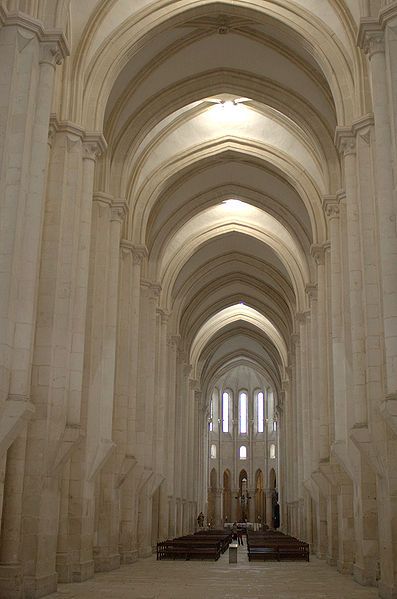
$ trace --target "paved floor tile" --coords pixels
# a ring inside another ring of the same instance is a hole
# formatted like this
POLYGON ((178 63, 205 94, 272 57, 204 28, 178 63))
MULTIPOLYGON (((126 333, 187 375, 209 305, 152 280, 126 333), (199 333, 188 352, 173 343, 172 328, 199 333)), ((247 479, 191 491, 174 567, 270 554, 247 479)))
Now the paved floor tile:
POLYGON ((286 563, 266 562, 249 562, 244 548, 238 548, 238 564, 229 564, 227 551, 218 562, 186 561, 156 561, 155 556, 107 573, 96 574, 94 579, 82 583, 67 585, 61 584, 57 593, 50 595, 50 599, 221 599, 374 599, 378 597, 377 589, 359 586, 350 576, 342 575, 322 561, 312 557, 310 562, 290 562, 286 563))

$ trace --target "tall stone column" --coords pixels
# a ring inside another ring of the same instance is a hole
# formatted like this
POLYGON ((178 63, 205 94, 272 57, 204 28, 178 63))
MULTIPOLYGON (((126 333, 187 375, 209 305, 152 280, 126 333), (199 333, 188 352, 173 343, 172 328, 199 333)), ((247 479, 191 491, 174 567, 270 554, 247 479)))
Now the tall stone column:
POLYGON ((316 263, 317 267, 317 336, 318 344, 317 348, 318 352, 318 384, 319 422, 319 457, 320 461, 328 459, 330 450, 329 429, 328 387, 327 376, 326 361, 328 356, 326 318, 327 307, 326 304, 326 287, 325 264, 325 246, 316 244, 311 247, 311 252, 316 263))
POLYGON ((365 384, 366 380, 365 366, 365 335, 363 301, 363 271, 361 258, 362 254, 360 228, 360 213, 357 195, 356 142, 354 133, 349 128, 337 128, 335 141, 344 161, 344 174, 347 210, 347 229, 348 251, 350 308, 351 320, 352 355, 354 417, 354 426, 361 426, 367 423, 367 405, 365 384))
POLYGON ((136 421, 136 452, 138 463, 149 475, 147 480, 142 484, 139 495, 138 538, 140 556, 145 557, 151 554, 152 496, 157 487, 157 474, 154 470, 155 465, 154 438, 155 434, 154 427, 156 359, 156 330, 158 301, 161 289, 159 285, 149 281, 141 280, 141 306, 139 339, 138 386, 136 421))
POLYGON ((222 522, 222 499, 223 493, 222 489, 217 489, 215 495, 215 528, 217 529, 221 529, 223 525, 222 522))
MULTIPOLYGON (((117 411, 115 404, 115 390, 114 386, 116 365, 116 342, 118 301, 119 285, 121 228, 127 212, 126 202, 113 200, 110 209, 109 235, 107 252, 108 256, 108 266, 106 292, 106 305, 104 313, 103 332, 101 388, 97 398, 97 405, 101 410, 101 439, 108 439, 113 445, 115 428, 113 421, 113 416, 117 411)), ((99 495, 97 502, 98 513, 96 530, 97 538, 94 553, 95 571, 109 571, 120 566, 119 543, 119 525, 120 521, 119 500, 117 489, 118 479, 118 462, 116 452, 113 451, 111 458, 106 462, 101 472, 97 487, 99 495)))
POLYGON ((332 337, 333 371, 333 396, 335 441, 345 441, 347 435, 346 424, 346 356, 342 315, 343 298, 342 279, 341 250, 341 244, 339 224, 339 197, 329 196, 324 198, 324 206, 329 222, 329 232, 331 248, 331 315, 332 337))
MULTIPOLYGON (((30 401, 30 389, 34 334, 35 330, 41 244, 48 159, 48 132, 55 67, 68 52, 62 35, 43 32, 40 23, 18 16, 8 20, 7 16, 0 32, 0 53, 2 57, 0 68, 1 93, 0 110, 0 162, 2 166, 0 185, 0 253, 1 261, 0 286, 0 405, 6 402, 2 413, 3 423, 0 441, 0 458, 9 448, 4 493, 6 504, 3 511, 2 534, 0 554, 2 563, 8 563, 6 567, 0 566, 0 593, 13 593, 16 598, 36 586, 33 562, 25 570, 27 575, 22 579, 22 562, 24 558, 21 553, 23 494, 26 436, 25 425, 34 410, 30 401)), ((51 570, 52 582, 48 582, 49 590, 54 590, 54 569, 51 570)), ((46 436, 42 429, 41 437, 46 436)))
POLYGON ((141 268, 142 262, 147 254, 146 247, 138 246, 123 238, 120 243, 121 247, 121 275, 118 338, 118 346, 116 366, 116 408, 114 418, 115 427, 113 432, 119 458, 120 496, 120 526, 119 549, 122 563, 131 563, 138 558, 137 540, 137 502, 136 491, 138 475, 136 468, 137 461, 136 454, 136 409, 138 358, 138 352, 140 305, 140 290, 141 268))
POLYGON ((311 394, 310 392, 309 416, 311 427, 310 435, 311 439, 311 471, 315 470, 318 466, 320 441, 320 408, 321 404, 319 400, 320 392, 319 365, 318 339, 319 333, 318 304, 318 291, 317 284, 306 285, 306 291, 308 295, 310 304, 310 325, 308 339, 308 343, 310 347, 310 359, 311 367, 309 373, 311 394))
POLYGON ((44 204, 44 194, 47 169, 47 141, 55 68, 68 53, 63 34, 44 32, 40 23, 20 15, 6 16, 0 31, 0 53, 2 57, 0 68, 1 91, 0 112, 0 162, 2 166, 0 185, 0 253, 2 266, 0 276, 0 348, 2 359, 0 365, 0 404, 7 400, 7 416, 9 424, 8 444, 0 449, 4 452, 19 431, 18 420, 25 417, 29 408, 29 392, 33 338, 36 314, 36 301, 44 204))
POLYGON ((363 19, 360 26, 358 42, 368 56, 375 126, 375 167, 377 210, 377 225, 380 249, 382 290, 384 300, 383 307, 384 340, 386 364, 385 381, 386 393, 384 409, 392 420, 397 419, 397 411, 395 407, 397 400, 397 270, 395 266, 397 259, 397 231, 396 227, 397 209, 395 197, 393 175, 393 148, 392 137, 393 127, 390 119, 389 102, 389 91, 388 87, 384 32, 379 24, 370 19, 363 19))
POLYGON ((271 489, 266 489, 265 492, 265 500, 266 520, 266 524, 269 528, 273 528, 273 494, 275 492, 271 489))
POLYGON ((164 477, 166 476, 166 464, 167 460, 166 453, 166 438, 168 433, 167 426, 167 401, 168 397, 167 390, 167 376, 168 372, 167 363, 167 338, 168 314, 162 309, 158 308, 158 360, 156 392, 157 401, 156 402, 156 412, 155 416, 156 422, 156 435, 155 444, 156 458, 155 469, 158 474, 164 477))
POLYGON ((302 491, 302 486, 304 474, 303 457, 303 439, 302 420, 301 397, 301 360, 300 337, 299 333, 293 333, 291 340, 294 345, 294 353, 295 359, 294 366, 295 380, 294 391, 295 400, 294 404, 295 438, 296 440, 295 447, 297 459, 295 481, 295 489, 296 495, 295 499, 298 499, 302 491))

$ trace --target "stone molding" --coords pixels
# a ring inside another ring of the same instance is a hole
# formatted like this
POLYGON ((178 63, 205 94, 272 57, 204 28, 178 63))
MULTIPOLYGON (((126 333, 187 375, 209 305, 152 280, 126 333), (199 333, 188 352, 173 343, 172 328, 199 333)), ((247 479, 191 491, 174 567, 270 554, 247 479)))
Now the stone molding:
POLYGON ((396 0, 393 3, 381 9, 379 13, 379 21, 380 25, 384 28, 388 23, 390 21, 393 19, 397 18, 397 4, 396 0))
POLYGON ((335 131, 334 142, 338 152, 344 156, 352 155, 356 155, 356 136, 351 127, 336 127, 335 131))
MULTIPOLYGON (((61 30, 55 30, 49 31, 45 30, 42 22, 35 19, 27 14, 18 11, 14 12, 9 12, 2 6, 0 6, 0 25, 5 27, 10 26, 19 27, 34 34, 41 43, 48 44, 50 48, 56 48, 54 58, 56 64, 61 64, 66 57, 70 55, 70 50, 67 38, 61 30)), ((50 54, 53 52, 50 49, 50 54)))
POLYGON ((90 481, 94 480, 97 475, 110 457, 115 450, 116 446, 112 439, 101 439, 96 449, 94 458, 92 460, 87 472, 87 480, 90 481))
POLYGON ((68 136, 73 141, 84 140, 85 132, 83 128, 76 124, 69 121, 59 121, 56 114, 52 113, 50 116, 49 128, 48 137, 48 142, 51 148, 57 133, 62 133, 68 136))
POLYGON ((381 25, 378 19, 371 17, 361 17, 357 40, 357 44, 364 52, 371 59, 374 54, 379 53, 385 53, 384 24, 381 25))
POLYGON ((83 140, 83 159, 95 161, 106 151, 107 145, 102 133, 94 133, 85 133, 83 140))
POLYGON ((374 17, 362 17, 360 20, 360 24, 357 39, 357 46, 362 49, 371 58, 376 53, 385 51, 384 31, 390 20, 397 18, 397 2, 394 3, 381 9, 378 18, 374 17))
POLYGON ((125 481, 131 473, 136 465, 137 464, 137 460, 135 456, 128 454, 126 454, 123 459, 120 469, 117 475, 114 480, 114 487, 118 489, 123 485, 125 481))
POLYGON ((137 245, 133 244, 130 240, 125 239, 121 239, 120 243, 120 247, 124 253, 131 253, 133 257, 133 265, 139 265, 142 263, 143 259, 148 257, 148 248, 144 245, 137 245))
POLYGON ((66 425, 66 426, 59 440, 55 454, 48 465, 48 470, 50 475, 58 474, 63 466, 69 458, 73 451, 85 437, 85 434, 80 425, 66 425))
POLYGON ((158 299, 160 296, 162 289, 161 285, 159 283, 148 280, 149 279, 142 278, 140 283, 141 287, 146 288, 149 290, 150 295, 150 299, 158 299))
POLYGON ((14 395, 9 395, 0 410, 0 456, 3 456, 16 438, 21 432, 35 412, 35 407, 30 401, 29 397, 14 395))
POLYGON ((196 392, 200 392, 200 389, 199 380, 195 378, 190 378, 189 381, 189 386, 191 390, 196 392))
POLYGON ((397 435, 397 393, 386 395, 385 399, 381 402, 380 407, 380 413, 382 417, 393 433, 397 435))
POLYGON ((53 41, 40 42, 39 59, 39 64, 47 64, 54 68, 62 64, 64 58, 60 50, 58 42, 53 41))
POLYGON ((359 134, 368 142, 370 141, 365 137, 370 127, 374 126, 374 117, 372 113, 369 113, 353 121, 351 127, 347 126, 336 127, 335 131, 334 140, 335 145, 339 153, 344 156, 355 155, 356 153, 357 134, 359 134))
POLYGON ((324 210, 329 220, 336 219, 334 218, 339 218, 340 210, 339 206, 340 200, 339 195, 332 195, 334 196, 328 195, 330 196, 324 196, 322 201, 324 210))
POLYGON ((318 289, 317 283, 310 283, 305 286, 305 291, 311 301, 317 301, 318 289))
POLYGON ((87 132, 79 125, 66 120, 64 121, 59 121, 56 114, 52 113, 50 117, 49 128, 49 143, 51 147, 56 133, 65 133, 81 139, 83 144, 83 159, 90 159, 95 161, 99 157, 107 150, 107 144, 102 132, 87 132))
POLYGON ((111 195, 104 192, 94 192, 93 195, 93 202, 99 204, 100 206, 107 207, 111 207, 113 199, 111 195))
POLYGON ((161 307, 157 307, 156 310, 156 314, 160 317, 161 323, 162 324, 164 325, 167 324, 170 316, 170 313, 162 308, 161 307))
POLYGON ((349 436, 351 440, 360 452, 369 462, 374 470, 379 476, 384 477, 386 476, 386 468, 381 458, 376 451, 370 431, 367 425, 363 424, 364 425, 357 425, 350 429, 349 436))
POLYGON ((111 207, 111 221, 115 221, 121 224, 123 223, 125 219, 128 214, 128 203, 124 200, 120 199, 118 200, 113 200, 111 207))
POLYGON ((307 320, 310 316, 310 311, 308 310, 306 311, 296 312, 298 313, 295 314, 296 322, 304 325, 307 321, 307 320))
POLYGON ((315 261, 317 265, 317 266, 321 266, 325 264, 325 253, 327 248, 327 244, 325 243, 323 244, 312 244, 310 248, 310 252, 315 261))

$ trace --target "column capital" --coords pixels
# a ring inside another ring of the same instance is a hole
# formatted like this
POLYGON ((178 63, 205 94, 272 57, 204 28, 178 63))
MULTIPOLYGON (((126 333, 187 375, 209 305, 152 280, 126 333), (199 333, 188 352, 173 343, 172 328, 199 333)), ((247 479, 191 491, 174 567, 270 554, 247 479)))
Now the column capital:
POLYGON ((58 65, 61 65, 64 59, 64 56, 57 41, 44 41, 40 43, 39 54, 39 64, 47 64, 54 68, 58 65))
POLYGON ((106 151, 107 145, 102 133, 96 132, 91 133, 85 133, 83 140, 83 159, 95 161, 106 151))
POLYGON ((144 245, 136 245, 132 244, 131 247, 133 259, 133 264, 136 265, 140 265, 145 257, 146 258, 147 258, 149 253, 147 247, 144 245))
POLYGON ((378 19, 371 17, 361 17, 357 40, 357 44, 364 52, 371 59, 374 54, 379 53, 385 53, 385 41, 383 28, 378 19))
MULTIPOLYGON (((202 403, 202 392, 199 387, 198 389, 194 389, 194 398, 196 405, 197 403, 198 408, 203 408, 202 403)), ((197 384, 198 386, 198 382, 197 380, 197 384)))
MULTIPOLYGON (((288 377, 284 377, 281 382, 281 386, 282 392, 285 392, 289 390, 290 386, 290 376, 291 376, 289 372, 285 372, 288 374, 288 377)), ((285 370, 287 371, 287 367, 285 370)))
POLYGON ((70 53, 70 51, 67 38, 61 30, 46 30, 44 27, 42 22, 29 15, 26 13, 18 11, 8 11, 2 6, 0 6, 0 25, 7 27, 14 26, 25 30, 36 35, 39 41, 48 44, 52 44, 57 48, 55 53, 58 55, 59 63, 55 62, 54 64, 60 64, 70 53))
POLYGON ((317 296, 318 288, 317 283, 310 283, 305 286, 305 290, 310 300, 311 301, 315 301, 317 300, 317 296))
POLYGON ((352 124, 352 129, 354 133, 357 133, 370 127, 374 126, 374 117, 373 113, 369 113, 367 114, 354 120, 352 124))
POLYGON ((67 135, 73 142, 84 139, 85 133, 84 129, 80 126, 70 121, 66 120, 59 121, 56 114, 52 113, 50 116, 49 127, 49 144, 52 146, 55 136, 58 133, 67 135))
MULTIPOLYGON (((177 359, 179 364, 185 366, 186 366, 187 361, 188 357, 187 353, 183 346, 182 346, 180 342, 177 347, 177 359)), ((190 374, 190 370, 189 369, 188 375, 190 374)))
POLYGON ((181 340, 181 339, 180 335, 169 335, 167 339, 167 344, 177 350, 181 340))
POLYGON ((352 155, 356 155, 356 137, 354 132, 351 127, 336 127, 335 131, 334 142, 338 152, 344 156, 352 155))
MULTIPOLYGON (((190 389, 198 393, 200 390, 199 380, 195 378, 189 378, 189 385, 190 389)), ((190 367, 191 369, 191 365, 189 365, 190 367)))
POLYGON ((339 209, 340 198, 336 195, 329 195, 323 197, 323 207, 327 216, 330 221, 334 219, 339 218, 340 207, 339 209))
MULTIPOLYGON (((183 367, 183 372, 184 376, 189 377, 192 371, 192 365, 189 363, 184 363, 182 369, 183 367)), ((185 358, 186 356, 186 352, 184 352, 185 354, 185 358)), ((190 380, 189 378, 189 382, 190 384, 190 380)))
POLYGON ((310 315, 310 311, 306 310, 308 311, 304 311, 298 312, 295 314, 296 322, 300 324, 305 324, 310 315))
POLYGON ((109 194, 104 192, 99 192, 99 191, 93 193, 93 201, 101 206, 110 208, 112 204, 113 197, 109 194))
POLYGON ((160 316, 161 324, 166 324, 168 321, 170 314, 169 312, 160 307, 159 306, 156 310, 156 313, 160 316))
POLYGON ((122 224, 128 213, 128 205, 125 200, 119 199, 121 200, 114 200, 111 205, 111 221, 116 221, 122 224))
POLYGON ((323 244, 312 244, 310 248, 310 250, 311 254, 315 261, 318 266, 326 264, 325 263, 325 259, 326 245, 325 243, 323 244))

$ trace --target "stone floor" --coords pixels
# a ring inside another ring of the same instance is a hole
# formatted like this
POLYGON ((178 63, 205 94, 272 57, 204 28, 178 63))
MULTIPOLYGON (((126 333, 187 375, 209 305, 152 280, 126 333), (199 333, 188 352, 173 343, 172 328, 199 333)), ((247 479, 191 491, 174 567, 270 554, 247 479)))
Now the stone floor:
POLYGON ((95 575, 94 579, 79 584, 59 585, 57 593, 50 595, 48 599, 225 599, 263 599, 267 597, 274 599, 374 599, 378 597, 377 589, 362 587, 353 581, 351 577, 342 575, 321 561, 312 556, 310 563, 304 562, 277 563, 273 562, 248 562, 245 546, 238 550, 238 564, 228 564, 228 551, 216 562, 156 561, 154 556, 112 572, 95 575))

